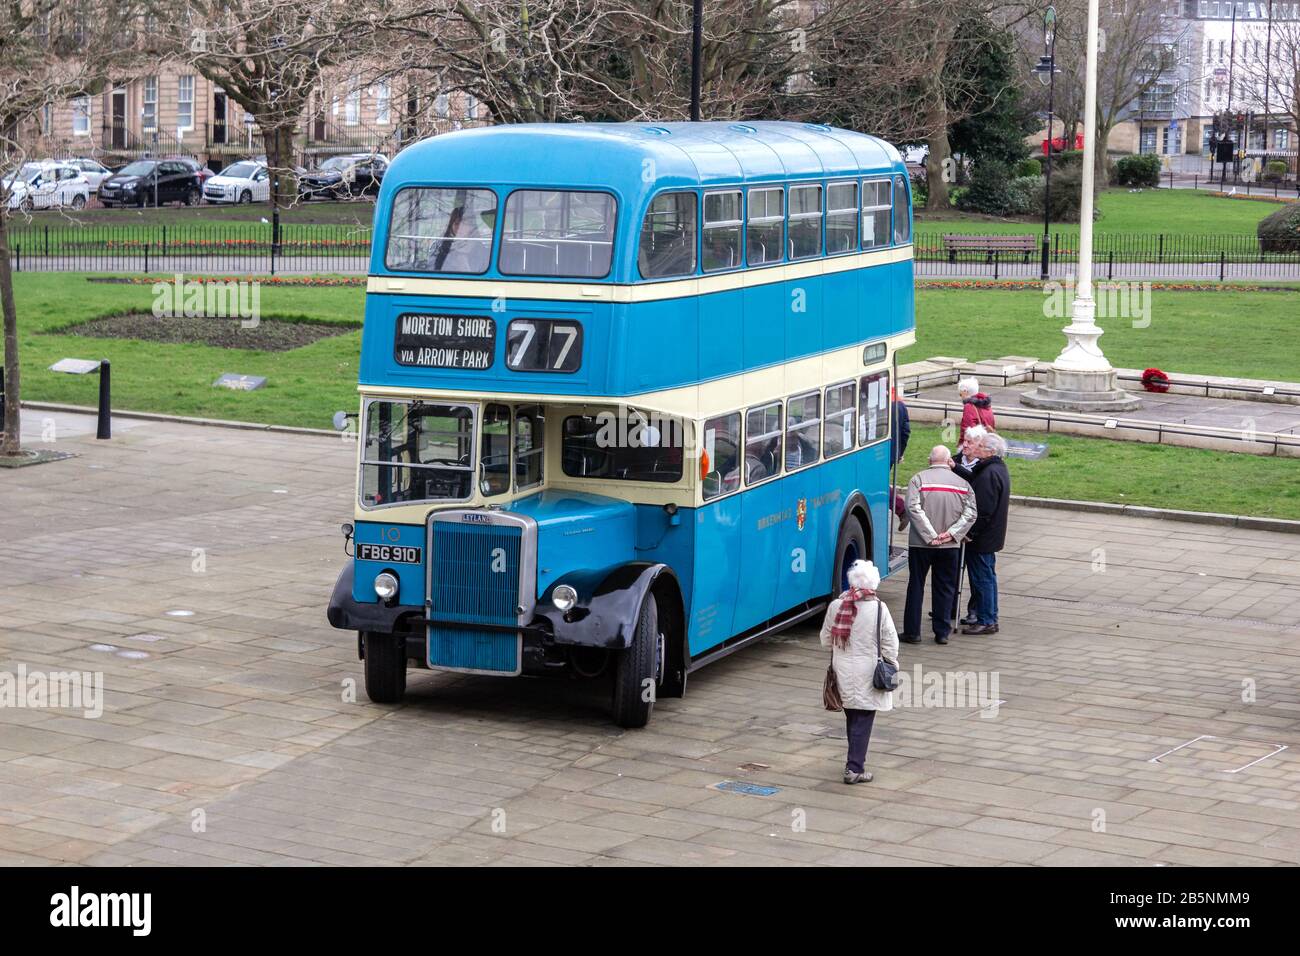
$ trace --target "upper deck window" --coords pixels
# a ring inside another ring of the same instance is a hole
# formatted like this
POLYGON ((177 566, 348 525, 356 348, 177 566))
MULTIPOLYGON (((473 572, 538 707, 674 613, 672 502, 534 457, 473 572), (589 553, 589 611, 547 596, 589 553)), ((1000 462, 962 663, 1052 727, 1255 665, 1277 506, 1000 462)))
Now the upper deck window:
POLYGON ((791 259, 801 259, 819 255, 821 251, 822 207, 820 185, 790 187, 788 238, 791 259))
POLYGON ((906 180, 902 175, 894 176, 894 203, 893 210, 894 232, 894 243, 899 244, 904 244, 911 241, 911 231, 908 204, 908 192, 906 180))
POLYGON ((784 219, 783 206, 784 194, 782 188, 749 189, 748 194, 747 255, 749 265, 759 265, 771 262, 778 262, 783 259, 782 244, 784 219))
POLYGON ((616 206, 614 197, 607 193, 552 190, 515 190, 506 201, 499 269, 503 274, 533 276, 583 278, 602 278, 610 272, 616 206))
POLYGON ((862 207, 862 248, 869 248, 888 245, 890 234, 890 213, 891 209, 890 182, 886 180, 871 180, 863 182, 862 207))
POLYGON ((737 268, 742 264, 741 229, 742 225, 741 192, 737 190, 704 193, 703 268, 706 272, 737 268))
POLYGON ((857 248, 857 221, 858 217, 857 186, 855 182, 830 183, 827 190, 828 206, 826 221, 826 250, 828 255, 850 252, 857 248))
POLYGON ((496 194, 485 189, 413 187, 400 190, 394 200, 385 259, 387 268, 398 271, 474 274, 484 273, 490 264, 493 233, 497 212, 496 194))
POLYGON ((646 213, 640 233, 638 260, 640 273, 643 278, 657 278, 694 274, 696 263, 696 240, 697 198, 695 192, 669 192, 655 197, 646 213))

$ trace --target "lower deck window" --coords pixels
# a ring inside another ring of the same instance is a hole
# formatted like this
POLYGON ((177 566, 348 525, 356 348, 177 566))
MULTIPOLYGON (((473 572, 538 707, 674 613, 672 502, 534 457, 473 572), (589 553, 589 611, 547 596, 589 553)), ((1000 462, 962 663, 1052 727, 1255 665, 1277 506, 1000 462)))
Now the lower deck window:
POLYGON ((591 416, 570 416, 563 422, 562 457, 564 474, 571 477, 674 483, 683 478, 684 432, 680 420, 619 415, 611 411, 591 416))
POLYGON ((740 455, 741 417, 738 412, 707 420, 703 426, 700 470, 703 489, 703 499, 707 500, 737 490, 740 485, 740 455))
POLYGON ((407 502, 441 500, 464 500, 471 497, 474 471, 474 410, 469 406, 414 402, 376 401, 369 402, 366 409, 364 442, 362 450, 360 498, 364 507, 374 507, 407 502))
POLYGON ((816 463, 820 457, 821 422, 820 413, 820 393, 815 392, 790 398, 787 405, 786 442, 786 471, 793 471, 816 463))
POLYGON ((890 391, 889 372, 885 370, 865 377, 860 380, 859 422, 859 445, 865 445, 888 437, 890 430, 890 391))
POLYGON ((781 474, 782 469, 782 446, 783 442, 782 403, 777 402, 751 409, 747 412, 745 427, 745 483, 750 486, 781 474))

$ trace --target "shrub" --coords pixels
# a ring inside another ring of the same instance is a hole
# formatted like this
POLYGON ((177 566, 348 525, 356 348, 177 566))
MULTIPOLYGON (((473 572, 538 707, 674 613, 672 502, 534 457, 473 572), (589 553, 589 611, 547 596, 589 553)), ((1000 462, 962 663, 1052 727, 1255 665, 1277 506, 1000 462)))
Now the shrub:
POLYGON ((977 164, 969 186, 955 202, 959 209, 995 215, 1005 215, 1011 212, 1013 200, 1010 190, 1010 172, 1005 163, 987 159, 977 164))
POLYGON ((1083 150, 1067 150, 1054 155, 1052 160, 1054 169, 1062 170, 1067 168, 1081 166, 1083 154, 1083 150))
POLYGON ((1121 186, 1154 187, 1158 186, 1161 172, 1161 162, 1158 156, 1153 154, 1123 156, 1116 164, 1116 183, 1121 186))
POLYGON ((1043 165, 1038 159, 1032 158, 1022 160, 1016 164, 1014 174, 1015 178, 1034 177, 1042 175, 1043 171, 1043 165))
POLYGON ((1257 227, 1257 235, 1262 252, 1300 252, 1300 203, 1293 203, 1285 206, 1261 220, 1257 227))
POLYGON ((1043 207, 1045 177, 1038 175, 1025 175, 1012 178, 1008 185, 1010 200, 1008 212, 1020 215, 1034 214, 1041 215, 1043 207))
POLYGON ((1287 171, 1287 165, 1284 161, 1278 160, 1272 160, 1268 162, 1262 175, 1263 180, 1269 182, 1280 182, 1285 179, 1287 171))
MULTIPOLYGON (((1051 188, 1050 216, 1054 222, 1076 222, 1080 219, 1082 188, 1082 167, 1076 164, 1053 174, 1051 188)), ((1100 217, 1100 213, 1094 204, 1094 220, 1100 217)))

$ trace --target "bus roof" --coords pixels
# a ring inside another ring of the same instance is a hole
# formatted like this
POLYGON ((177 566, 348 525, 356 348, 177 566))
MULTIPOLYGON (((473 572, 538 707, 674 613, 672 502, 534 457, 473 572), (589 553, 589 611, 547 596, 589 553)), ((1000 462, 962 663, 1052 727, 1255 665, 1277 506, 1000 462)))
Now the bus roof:
POLYGON ((524 124, 495 126, 435 136, 404 149, 394 160, 385 179, 385 186, 421 183, 466 184, 471 183, 587 187, 607 185, 631 196, 664 185, 682 186, 813 178, 901 170, 903 161, 893 146, 877 137, 816 124, 774 121, 756 121, 741 123, 717 122, 524 124))

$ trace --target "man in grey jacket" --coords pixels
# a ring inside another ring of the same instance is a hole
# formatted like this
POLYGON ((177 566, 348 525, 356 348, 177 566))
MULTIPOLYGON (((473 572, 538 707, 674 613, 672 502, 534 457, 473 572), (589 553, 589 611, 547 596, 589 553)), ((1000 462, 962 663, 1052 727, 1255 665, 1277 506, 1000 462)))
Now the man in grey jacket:
POLYGON ((912 478, 908 486, 906 506, 911 518, 909 537, 909 578, 904 619, 904 631, 898 638, 905 643, 919 643, 926 577, 932 572, 931 595, 931 616, 936 643, 946 644, 951 630, 950 614, 953 607, 960 573, 959 558, 961 541, 977 517, 975 497, 969 482, 953 472, 951 454, 944 445, 933 447, 929 457, 930 466, 912 478))

